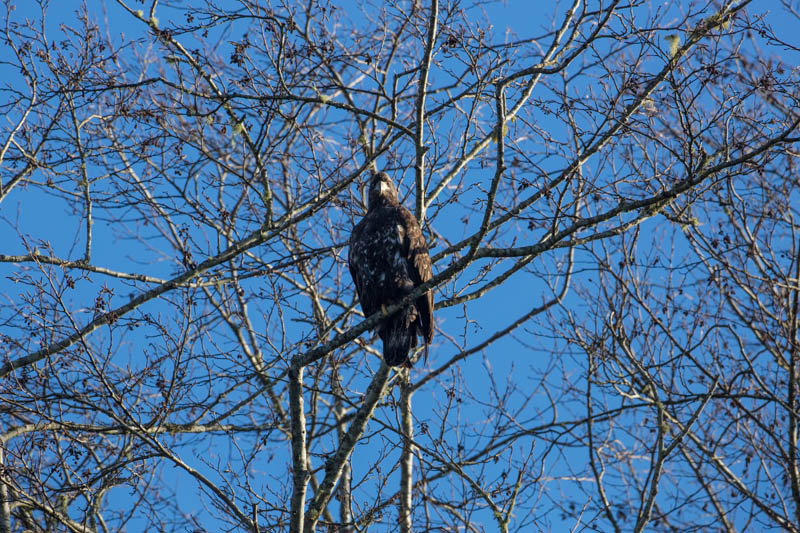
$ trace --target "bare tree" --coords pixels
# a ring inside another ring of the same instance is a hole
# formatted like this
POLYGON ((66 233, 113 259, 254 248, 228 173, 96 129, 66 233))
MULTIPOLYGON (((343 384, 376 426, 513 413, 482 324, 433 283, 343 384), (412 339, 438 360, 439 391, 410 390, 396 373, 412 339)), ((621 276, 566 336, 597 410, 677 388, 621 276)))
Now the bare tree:
POLYGON ((800 515, 798 296, 800 272, 799 183, 794 169, 798 138, 796 42, 785 21, 798 22, 798 8, 787 0, 776 14, 749 0, 702 1, 682 7, 647 1, 602 0, 513 12, 511 6, 480 1, 326 2, 112 2, 67 13, 45 1, 19 10, 4 0, 4 78, 0 103, 6 117, 0 136, 0 396, 0 531, 234 531, 499 530, 798 530, 800 515), (400 372, 383 365, 372 329, 383 315, 361 316, 346 265, 348 233, 367 208, 362 185, 373 168, 389 172, 429 238, 435 276, 387 313, 434 288, 438 332, 427 361, 400 372))

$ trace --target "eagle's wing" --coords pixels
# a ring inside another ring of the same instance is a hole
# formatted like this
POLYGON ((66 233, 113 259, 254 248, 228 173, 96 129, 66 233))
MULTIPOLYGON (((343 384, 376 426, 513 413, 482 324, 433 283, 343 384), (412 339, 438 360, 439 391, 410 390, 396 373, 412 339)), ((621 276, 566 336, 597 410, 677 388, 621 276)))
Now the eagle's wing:
MULTIPOLYGON (((432 278, 432 265, 426 240, 416 219, 408 210, 402 208, 402 217, 408 243, 407 259, 410 273, 416 287, 432 278)), ((429 290, 414 301, 419 315, 420 325, 426 344, 431 344, 434 330, 433 323, 433 292, 429 290)))
POLYGON ((355 286, 356 293, 361 301, 362 288, 360 282, 360 277, 357 269, 358 261, 357 255, 354 251, 355 232, 354 231, 349 243, 348 258, 348 267, 355 286))
POLYGON ((365 289, 362 277, 361 267, 362 261, 361 257, 363 245, 361 241, 361 236, 362 224, 358 223, 353 229, 349 243, 348 258, 348 265, 350 273, 355 285, 355 289, 362 307, 365 308, 364 301, 365 289))
POLYGON ((373 240, 374 235, 369 224, 369 220, 366 217, 353 228, 349 242, 348 265, 364 315, 368 317, 379 309, 381 304, 378 297, 376 282, 376 272, 373 271, 376 267, 371 260, 369 249, 379 244, 373 240))

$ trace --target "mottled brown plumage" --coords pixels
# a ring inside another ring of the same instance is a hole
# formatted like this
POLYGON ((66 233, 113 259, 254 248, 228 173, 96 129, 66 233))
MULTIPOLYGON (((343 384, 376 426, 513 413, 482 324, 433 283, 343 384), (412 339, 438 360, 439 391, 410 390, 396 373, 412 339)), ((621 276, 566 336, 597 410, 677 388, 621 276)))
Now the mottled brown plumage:
MULTIPOLYGON (((432 278, 432 267, 427 244, 417 221, 412 214, 399 203, 397 191, 388 174, 374 173, 369 182, 368 212, 352 231, 348 256, 349 266, 364 314, 369 316, 388 305, 397 302, 410 293, 418 286, 432 278)), ((388 365, 410 367, 409 351, 417 345, 417 334, 421 335, 426 345, 433 340, 433 293, 429 290, 416 299, 413 304, 382 320, 377 327, 377 331, 383 342, 383 356, 388 365)))

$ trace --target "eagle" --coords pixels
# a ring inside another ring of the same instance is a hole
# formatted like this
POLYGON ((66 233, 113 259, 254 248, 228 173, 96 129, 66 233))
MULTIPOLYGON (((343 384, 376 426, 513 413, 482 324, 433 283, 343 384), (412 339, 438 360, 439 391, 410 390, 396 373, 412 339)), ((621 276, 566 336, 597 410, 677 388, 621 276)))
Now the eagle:
MULTIPOLYGON (((368 211, 353 228, 349 242, 348 264, 364 315, 369 316, 380 310, 386 315, 386 306, 399 301, 432 277, 432 265, 427 244, 418 222, 412 214, 400 204, 397 190, 389 176, 383 172, 374 172, 368 183, 368 211)), ((392 315, 384 317, 375 327, 383 343, 383 358, 389 366, 410 368, 409 351, 417 345, 417 335, 421 335, 427 348, 433 337, 433 293, 428 290, 403 309, 392 315)))

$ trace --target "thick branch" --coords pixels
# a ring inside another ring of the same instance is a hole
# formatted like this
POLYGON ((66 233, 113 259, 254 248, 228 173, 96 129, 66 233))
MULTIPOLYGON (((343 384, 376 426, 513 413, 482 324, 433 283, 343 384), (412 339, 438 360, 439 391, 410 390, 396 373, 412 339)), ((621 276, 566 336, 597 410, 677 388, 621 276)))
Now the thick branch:
POLYGON ((303 394, 303 367, 297 367, 293 365, 289 372, 289 396, 291 419, 291 436, 293 479, 293 487, 290 512, 290 532, 295 533, 303 533, 304 514, 306 493, 309 474, 307 470, 306 437, 306 429, 303 394))
POLYGON ((425 197, 425 158, 426 148, 424 142, 425 104, 429 70, 433 55, 433 51, 437 36, 438 6, 438 0, 431 0, 431 4, 429 17, 424 55, 421 63, 416 104, 416 113, 414 137, 416 156, 415 172, 416 190, 416 196, 415 215, 421 224, 424 219, 426 206, 425 197))
MULTIPOLYGON (((354 417, 348 430, 335 453, 328 459, 325 465, 325 477, 320 485, 319 489, 309 504, 306 514, 304 531, 309 532, 314 531, 319 517, 331 498, 334 489, 340 478, 346 462, 349 458, 356 444, 363 434, 364 430, 384 392, 390 373, 390 368, 385 363, 381 363, 381 367, 376 373, 368 388, 361 406, 354 417)), ((298 360, 292 364, 297 364, 298 360)))

